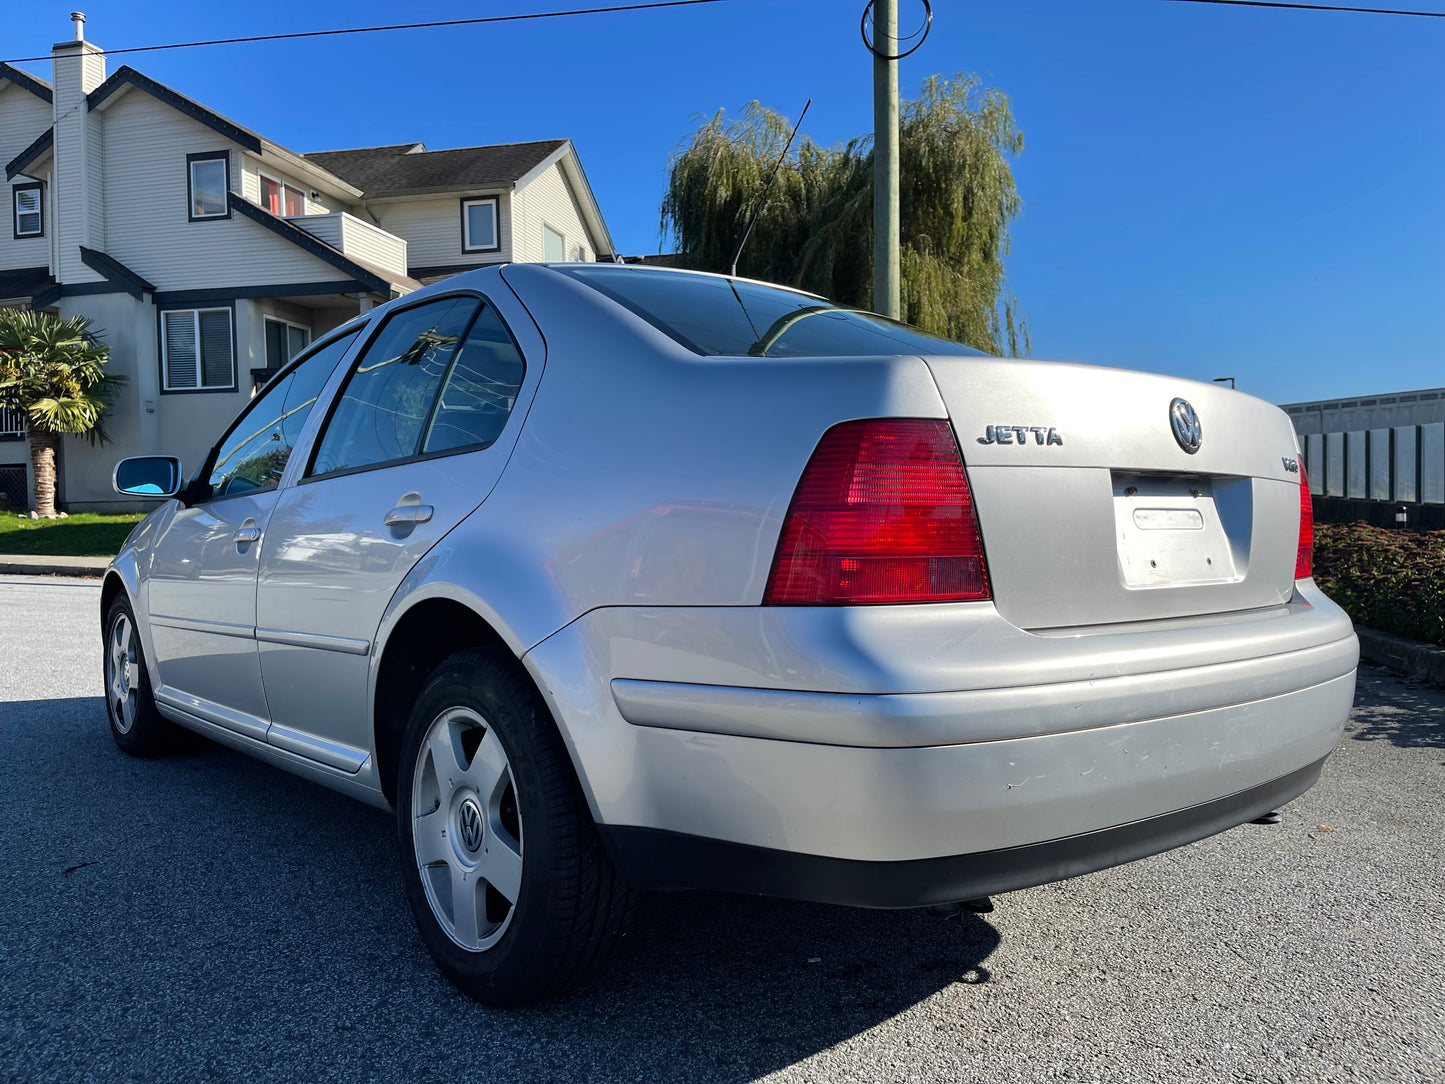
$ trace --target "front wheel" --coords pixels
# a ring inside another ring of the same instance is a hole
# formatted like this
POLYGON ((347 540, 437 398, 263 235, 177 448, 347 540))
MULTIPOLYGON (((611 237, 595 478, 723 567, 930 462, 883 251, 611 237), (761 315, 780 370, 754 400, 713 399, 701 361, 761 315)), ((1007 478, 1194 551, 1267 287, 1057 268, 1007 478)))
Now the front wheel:
POLYGON ((116 745, 131 756, 147 757, 168 751, 174 738, 174 725, 159 714, 154 701, 139 632, 134 613, 124 593, 115 598, 108 610, 105 623, 103 676, 111 735, 116 745))
POLYGON ((564 990, 584 980, 606 960, 625 931, 635 893, 618 876, 604 852, 559 735, 544 703, 513 661, 470 650, 454 654, 432 673, 413 708, 405 735, 397 789, 398 825, 406 893, 424 942, 446 977, 468 994, 490 1004, 515 1005, 564 990))

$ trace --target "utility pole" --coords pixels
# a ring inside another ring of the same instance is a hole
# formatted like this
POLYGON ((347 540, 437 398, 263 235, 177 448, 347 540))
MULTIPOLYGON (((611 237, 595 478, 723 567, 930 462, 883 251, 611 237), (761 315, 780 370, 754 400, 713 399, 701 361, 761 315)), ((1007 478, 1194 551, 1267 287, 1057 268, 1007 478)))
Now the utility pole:
POLYGON ((901 318, 899 154, 899 94, 897 69, 899 49, 897 0, 874 0, 872 42, 874 85, 874 270, 873 307, 876 312, 896 320, 901 318))

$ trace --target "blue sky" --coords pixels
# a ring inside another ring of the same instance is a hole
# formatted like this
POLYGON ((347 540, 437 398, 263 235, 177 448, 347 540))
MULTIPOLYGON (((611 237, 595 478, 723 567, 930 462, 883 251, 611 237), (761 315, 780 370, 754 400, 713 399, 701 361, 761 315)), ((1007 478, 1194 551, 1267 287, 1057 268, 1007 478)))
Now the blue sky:
MULTIPOLYGON (((905 95, 927 74, 973 70, 1010 95, 1027 145, 1014 170, 1025 208, 1013 231, 1010 282, 1030 317, 1036 356, 1133 367, 1203 379, 1232 374, 1242 389, 1278 401, 1445 385, 1445 21, 1244 9, 1142 0, 937 0, 933 35, 900 69, 905 95)), ((619 248, 629 253, 658 251, 658 212, 669 152, 704 114, 757 99, 792 116, 812 97, 805 132, 826 145, 871 130, 871 68, 856 29, 863 0, 736 0, 686 9, 143 54, 112 59, 111 71, 125 62, 297 151, 422 140, 431 148, 558 137, 574 140, 619 248)), ((189 39, 532 11, 585 4, 537 0, 217 6, 154 0, 88 0, 87 37, 107 48, 189 39)), ((0 56, 36 56, 70 34, 68 3, 15 5, 0 27, 0 56)), ((911 27, 923 10, 914 0, 901 0, 901 24, 911 27)), ((45 63, 22 66, 48 78, 45 63)))

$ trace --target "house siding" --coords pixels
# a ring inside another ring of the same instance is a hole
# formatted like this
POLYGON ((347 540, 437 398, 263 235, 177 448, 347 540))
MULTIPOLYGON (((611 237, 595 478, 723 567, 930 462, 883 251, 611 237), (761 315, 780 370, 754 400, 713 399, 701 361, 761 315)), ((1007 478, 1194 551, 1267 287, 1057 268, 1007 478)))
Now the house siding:
POLYGON ((67 284, 103 281, 103 277, 81 262, 80 246, 99 247, 92 232, 104 233, 104 209, 93 202, 96 189, 91 161, 102 153, 104 120, 85 107, 85 94, 104 82, 105 58, 88 45, 69 46, 54 62, 54 114, 55 142, 53 171, 56 205, 66 212, 55 216, 56 277, 67 284))
MULTIPOLYGON (((50 127, 52 120, 51 106, 28 92, 7 83, 0 90, 0 163, 9 162, 29 146, 50 127)), ((48 238, 54 228, 47 187, 45 206, 45 237, 14 240, 13 221, 13 184, 23 184, 45 178, 17 175, 14 182, 4 181, 0 173, 0 191, 3 195, 4 222, 0 224, 0 269, 48 266, 50 252, 48 238)))
POLYGON ((519 262, 539 262, 544 259, 543 242, 543 225, 548 225, 562 233, 565 239, 567 260, 592 261, 597 248, 582 219, 575 196, 559 164, 554 164, 518 192, 517 230, 515 259, 519 262))
POLYGON ((486 253, 464 252, 461 219, 461 196, 453 196, 393 202, 371 202, 369 208, 383 230, 406 241, 408 265, 413 268, 460 265, 482 265, 512 260, 512 232, 513 201, 509 191, 477 192, 475 197, 498 196, 499 251, 486 253))
POLYGON ((338 278, 337 270, 250 219, 234 214, 228 219, 188 222, 187 154, 225 149, 231 153, 231 187, 238 191, 245 177, 240 150, 206 127, 144 93, 133 91, 105 111, 107 252, 163 291, 290 282, 328 281, 338 278))

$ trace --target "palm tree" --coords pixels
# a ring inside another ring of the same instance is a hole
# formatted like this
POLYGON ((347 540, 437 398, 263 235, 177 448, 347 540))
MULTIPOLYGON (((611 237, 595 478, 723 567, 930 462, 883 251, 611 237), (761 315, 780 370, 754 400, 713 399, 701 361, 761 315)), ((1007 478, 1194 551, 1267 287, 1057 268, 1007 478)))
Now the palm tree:
POLYGON ((0 406, 25 412, 35 484, 34 511, 42 517, 55 517, 55 451, 60 434, 84 435, 93 443, 106 440, 101 421, 122 378, 104 372, 109 352, 90 329, 90 320, 82 315, 63 320, 50 313, 0 308, 0 406))

